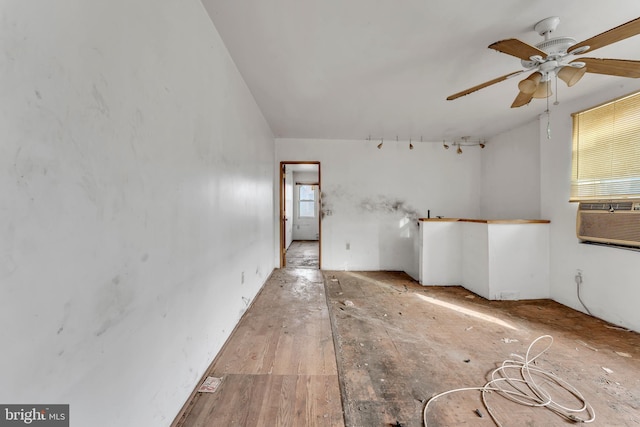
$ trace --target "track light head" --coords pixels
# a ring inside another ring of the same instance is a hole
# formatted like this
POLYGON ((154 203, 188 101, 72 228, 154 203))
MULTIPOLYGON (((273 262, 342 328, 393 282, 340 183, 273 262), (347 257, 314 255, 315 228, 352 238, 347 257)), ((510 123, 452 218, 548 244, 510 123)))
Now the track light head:
POLYGON ((449 149, 449 144, 448 146, 444 140, 443 142, 443 146, 445 149, 449 149))
POLYGON ((483 149, 485 148, 485 144, 483 143, 479 143, 480 148, 483 149))
POLYGON ((381 141, 377 146, 378 149, 381 149, 383 145, 383 138, 381 141))
POLYGON ((457 154, 462 154, 463 152, 460 146, 458 146, 457 151, 456 150, 457 154))

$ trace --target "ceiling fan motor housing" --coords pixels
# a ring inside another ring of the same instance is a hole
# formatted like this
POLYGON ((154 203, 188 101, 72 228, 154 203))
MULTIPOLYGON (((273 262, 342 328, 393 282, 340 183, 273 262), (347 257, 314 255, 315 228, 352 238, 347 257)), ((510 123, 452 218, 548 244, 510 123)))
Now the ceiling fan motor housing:
POLYGON ((578 42, 570 37, 557 37, 555 38, 549 39, 535 45, 539 49, 547 53, 547 57, 540 62, 529 60, 521 60, 522 66, 528 69, 535 67, 541 63, 550 60, 556 60, 567 55, 567 50, 578 42))

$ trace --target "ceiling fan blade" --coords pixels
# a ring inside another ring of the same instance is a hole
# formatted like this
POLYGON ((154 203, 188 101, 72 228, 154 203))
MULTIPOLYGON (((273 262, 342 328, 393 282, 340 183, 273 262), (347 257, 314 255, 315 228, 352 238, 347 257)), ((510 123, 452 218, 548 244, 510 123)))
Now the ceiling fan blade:
POLYGON ((575 45, 568 49, 568 53, 569 53, 583 46, 590 46, 587 50, 581 53, 589 52, 636 35, 640 33, 640 17, 597 35, 575 45))
POLYGON ((586 72, 632 78, 640 78, 640 61, 634 60, 609 59, 589 58, 580 58, 579 61, 586 63, 586 72))
POLYGON ((542 58, 546 58, 548 54, 541 50, 517 39, 510 39, 502 40, 491 44, 488 47, 503 53, 511 55, 524 60, 529 60, 533 56, 541 56, 542 58))
POLYGON ((513 102, 511 106, 511 108, 515 108, 523 106, 529 104, 533 97, 533 93, 534 92, 530 93, 519 92, 519 93, 513 102))
POLYGON ((452 95, 446 98, 448 100, 453 100, 489 86, 503 81, 511 77, 521 74, 524 71, 520 70, 520 71, 513 72, 505 75, 486 82, 465 90, 452 95))

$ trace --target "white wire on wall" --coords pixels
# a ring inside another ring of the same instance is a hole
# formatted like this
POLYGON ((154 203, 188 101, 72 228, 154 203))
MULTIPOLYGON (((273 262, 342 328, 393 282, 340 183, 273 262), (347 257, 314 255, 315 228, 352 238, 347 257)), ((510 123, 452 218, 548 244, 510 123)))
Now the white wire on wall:
POLYGON ((555 374, 537 367, 533 363, 552 346, 553 337, 549 335, 544 335, 539 337, 530 344, 524 357, 513 354, 511 355, 522 360, 505 360, 499 367, 492 371, 490 380, 482 387, 470 387, 451 390, 439 394, 429 399, 424 407, 423 416, 424 426, 427 427, 427 415, 429 407, 437 398, 453 393, 472 390, 481 392, 483 403, 491 418, 498 427, 502 426, 486 400, 487 393, 492 391, 511 401, 527 406, 544 408, 569 421, 579 423, 592 423, 595 419, 595 413, 592 407, 575 387, 555 374), (578 407, 569 407, 554 401, 552 394, 539 383, 543 382, 555 385, 560 387, 575 397, 578 403, 578 407), (548 345, 541 351, 533 357, 531 355, 533 347, 541 340, 549 340, 548 345), (517 377, 509 375, 506 370, 518 370, 521 374, 517 377))

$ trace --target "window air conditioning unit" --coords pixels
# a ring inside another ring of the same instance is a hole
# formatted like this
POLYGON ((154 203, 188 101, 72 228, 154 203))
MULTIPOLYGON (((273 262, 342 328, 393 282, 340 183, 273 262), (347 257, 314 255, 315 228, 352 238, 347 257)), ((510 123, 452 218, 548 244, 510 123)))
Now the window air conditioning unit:
POLYGON ((580 202, 577 217, 577 237, 582 241, 609 244, 619 246, 640 247, 640 201, 607 201, 605 202, 580 202))

